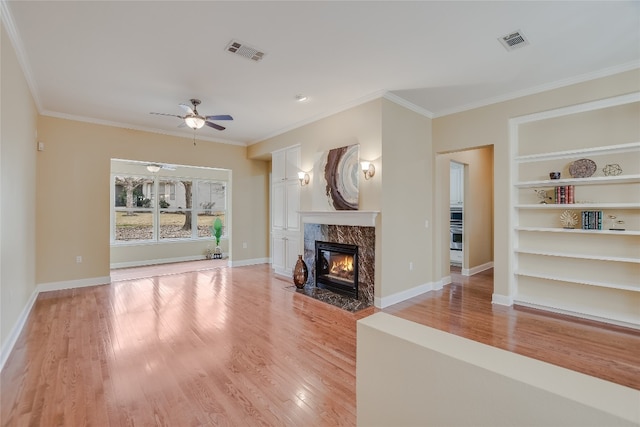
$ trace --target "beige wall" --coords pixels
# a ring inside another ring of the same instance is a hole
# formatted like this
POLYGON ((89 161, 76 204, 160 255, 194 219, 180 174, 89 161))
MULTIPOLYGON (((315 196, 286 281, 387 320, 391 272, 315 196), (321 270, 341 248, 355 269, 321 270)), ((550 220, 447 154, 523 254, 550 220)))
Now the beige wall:
POLYGON ((3 25, 0 30, 1 46, 0 127, 0 237, 1 242, 0 257, 0 340, 3 352, 0 367, 8 354, 3 351, 8 348, 9 341, 17 339, 12 332, 36 287, 36 261, 35 257, 36 237, 35 199, 36 189, 36 133, 37 111, 29 89, 8 36, 3 25))
POLYGON ((394 301, 396 296, 417 287, 428 284, 435 280, 433 268, 433 188, 434 175, 431 142, 431 120, 392 102, 384 98, 382 112, 382 173, 380 177, 382 184, 381 250, 379 254, 382 258, 381 285, 376 291, 376 298, 388 299, 380 305, 385 306, 394 301), (424 227, 427 219, 430 223, 429 228, 424 227))
POLYGON ((638 406, 640 391, 636 390, 440 331, 380 312, 359 321, 357 325, 357 369, 356 373, 357 421, 359 426, 373 427, 404 426, 581 426, 640 426, 638 406))
POLYGON ((449 203, 445 203, 449 198, 450 176, 450 162, 455 161, 465 165, 464 200, 464 252, 463 269, 472 270, 476 267, 481 267, 493 261, 493 146, 465 150, 458 152, 438 155, 436 159, 439 180, 437 184, 443 192, 442 203, 438 205, 439 215, 444 221, 444 226, 438 228, 438 248, 442 248, 443 257, 439 261, 439 269, 444 277, 449 274, 449 246, 450 236, 449 227, 446 221, 449 213, 449 203))
MULTIPOLYGON (((299 144, 301 148, 301 170, 312 171, 317 154, 321 153, 330 149, 359 143, 360 157, 364 160, 368 160, 373 162, 376 168, 376 175, 370 180, 361 179, 359 190, 359 210, 381 211, 381 197, 382 177, 384 173, 382 154, 382 121, 381 117, 382 99, 377 99, 274 137, 252 145, 248 147, 248 158, 270 159, 273 151, 299 144)), ((312 197, 318 186, 322 185, 317 177, 312 174, 309 186, 302 189, 301 194, 301 210, 309 211, 314 209, 312 197)), ((380 263, 381 257, 376 255, 376 287, 380 282, 380 263)), ((376 237, 377 241, 376 245, 377 253, 380 246, 380 235, 378 226, 376 237)))
MULTIPOLYGON (((511 190, 509 186, 510 162, 509 131, 508 122, 510 118, 629 93, 640 90, 640 70, 635 70, 552 90, 434 119, 433 124, 433 139, 434 153, 442 153, 462 150, 479 146, 493 145, 494 181, 494 294, 512 296, 513 292, 508 275, 508 259, 510 244, 509 225, 510 221, 509 200, 511 190)), ((445 203, 444 197, 439 202, 445 203)))
MULTIPOLYGON (((36 221, 38 229, 37 256, 37 283, 51 283, 108 276, 110 264, 109 225, 110 160, 113 158, 231 169, 231 216, 229 225, 232 231, 232 238, 229 246, 233 263, 245 260, 264 260, 268 255, 268 162, 246 159, 246 147, 199 141, 195 147, 190 139, 49 117, 40 117, 38 128, 39 140, 46 144, 46 150, 39 154, 37 184, 38 211, 36 221), (78 254, 84 258, 80 265, 74 260, 78 254), (247 242, 247 249, 243 248, 242 242, 247 242)), ((202 254, 203 248, 178 246, 187 251, 183 256, 202 254)))
MULTIPOLYGON (((425 220, 431 221, 432 207, 433 168, 430 142, 431 124, 429 119, 385 99, 380 98, 250 146, 248 152, 250 158, 269 158, 272 151, 297 144, 301 146, 302 170, 312 170, 316 155, 329 149, 353 144, 360 144, 360 158, 374 162, 376 173, 372 180, 360 180, 359 210, 373 210, 382 212, 376 234, 376 273, 375 294, 377 299, 400 293, 433 280, 432 228, 425 228, 425 220), (413 269, 409 270, 409 263, 413 263, 413 269)), ((312 199, 313 186, 322 184, 312 175, 310 186, 301 191, 301 210, 313 210, 312 199)))

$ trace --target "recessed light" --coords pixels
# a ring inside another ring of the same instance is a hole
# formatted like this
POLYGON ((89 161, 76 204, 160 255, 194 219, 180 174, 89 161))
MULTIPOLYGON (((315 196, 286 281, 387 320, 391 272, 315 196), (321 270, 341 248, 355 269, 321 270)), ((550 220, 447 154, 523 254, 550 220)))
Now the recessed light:
POLYGON ((304 95, 299 94, 294 98, 299 102, 304 102, 308 100, 308 97, 304 95))

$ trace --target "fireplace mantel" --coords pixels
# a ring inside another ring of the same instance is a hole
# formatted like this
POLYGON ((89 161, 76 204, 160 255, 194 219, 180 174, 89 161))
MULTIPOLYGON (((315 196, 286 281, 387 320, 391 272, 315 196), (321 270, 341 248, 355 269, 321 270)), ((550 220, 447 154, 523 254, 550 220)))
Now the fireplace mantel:
POLYGON ((299 213, 303 223, 337 225, 375 227, 376 223, 376 219, 380 212, 376 211, 348 210, 342 211, 299 211, 299 213))

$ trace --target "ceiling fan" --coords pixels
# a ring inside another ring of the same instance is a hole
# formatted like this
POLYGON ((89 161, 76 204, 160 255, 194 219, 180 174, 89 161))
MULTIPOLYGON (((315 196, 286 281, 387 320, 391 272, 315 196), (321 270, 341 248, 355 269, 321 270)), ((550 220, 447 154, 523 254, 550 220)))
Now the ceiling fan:
POLYGON ((230 115, 219 115, 203 116, 198 113, 197 106, 202 102, 198 99, 190 99, 192 106, 185 103, 178 104, 185 112, 184 116, 173 114, 151 112, 150 114, 178 117, 184 121, 180 126, 185 125, 195 130, 201 128, 205 125, 221 131, 226 128, 211 121, 214 120, 234 120, 230 115))

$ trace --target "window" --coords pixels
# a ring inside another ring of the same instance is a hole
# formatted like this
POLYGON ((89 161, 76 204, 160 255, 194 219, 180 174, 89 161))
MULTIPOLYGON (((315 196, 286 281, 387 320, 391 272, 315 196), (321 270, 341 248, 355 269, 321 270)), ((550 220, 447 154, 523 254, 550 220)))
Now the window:
POLYGON ((152 242, 181 239, 213 238, 212 227, 218 217, 223 225, 222 237, 226 237, 225 219, 226 215, 226 191, 227 183, 223 181, 165 176, 161 172, 151 175, 132 175, 116 174, 112 175, 112 200, 114 200, 113 215, 112 243, 135 242, 145 241, 152 242))

